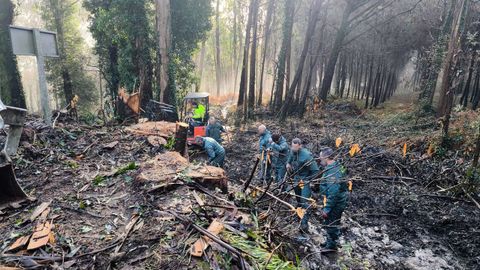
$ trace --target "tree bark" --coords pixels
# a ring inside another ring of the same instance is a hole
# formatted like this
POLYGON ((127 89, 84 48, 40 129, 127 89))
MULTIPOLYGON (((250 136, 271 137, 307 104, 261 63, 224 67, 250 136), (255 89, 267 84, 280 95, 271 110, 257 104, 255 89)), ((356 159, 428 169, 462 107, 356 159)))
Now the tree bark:
POLYGON ((13 53, 10 40, 9 27, 12 24, 14 15, 14 6, 11 0, 0 0, 0 75, 0 95, 3 102, 7 105, 23 108, 26 108, 25 98, 22 84, 20 74, 18 70, 17 61, 16 57, 13 53))
POLYGON ((266 61, 268 45, 271 30, 271 24, 273 13, 273 12, 275 5, 275 0, 269 0, 268 5, 265 24, 265 30, 263 46, 263 50, 261 67, 260 78, 260 86, 257 103, 257 107, 262 105, 264 82, 265 63, 266 61))
POLYGON ((306 35, 304 41, 304 45, 297 68, 293 81, 289 88, 285 101, 281 109, 280 114, 280 120, 284 121, 291 109, 294 95, 297 87, 299 83, 302 76, 304 66, 310 43, 313 37, 321 7, 324 0, 315 0, 312 4, 309 16, 309 20, 307 28, 306 35))
POLYGON ((258 16, 258 12, 259 0, 254 0, 253 4, 254 4, 253 10, 252 21, 253 34, 252 37, 252 44, 250 58, 250 67, 249 84, 249 88, 247 108, 245 115, 248 119, 252 119, 255 105, 255 94, 256 72, 256 56, 257 46, 258 16))
POLYGON ((278 57, 277 70, 276 86, 273 109, 276 111, 280 110, 282 105, 284 90, 284 84, 286 77, 286 64, 288 60, 287 55, 291 46, 291 39, 293 27, 293 16, 295 4, 295 0, 285 0, 284 16, 283 29, 283 37, 280 52, 278 57))
POLYGON ((452 67, 454 67, 455 55, 459 46, 459 39, 460 27, 465 4, 466 4, 467 0, 464 0, 456 4, 454 20, 449 42, 448 47, 448 51, 444 61, 443 68, 443 74, 441 84, 441 93, 437 116, 442 117, 443 129, 443 143, 445 144, 448 137, 448 132, 451 112, 453 104, 454 91, 451 89, 452 71, 452 67))
POLYGON ((325 72, 324 77, 320 91, 320 95, 319 98, 324 101, 326 101, 330 90, 333 78, 338 57, 342 48, 344 40, 347 34, 349 23, 349 18, 354 9, 352 2, 348 1, 343 14, 341 24, 339 29, 337 32, 333 47, 331 52, 325 72))
POLYGON ((221 57, 220 44, 220 18, 219 20, 220 14, 219 8, 220 4, 220 0, 217 0, 216 7, 216 13, 215 20, 216 24, 215 31, 215 59, 216 81, 216 85, 217 89, 216 93, 218 97, 220 94, 221 81, 222 73, 221 66, 221 62, 220 55, 221 57))
POLYGON ((171 19, 170 0, 155 0, 156 14, 156 20, 157 40, 158 44, 157 67, 157 80, 159 83, 159 89, 160 93, 161 101, 168 103, 171 103, 175 93, 171 93, 168 87, 169 83, 169 56, 171 45, 171 19))

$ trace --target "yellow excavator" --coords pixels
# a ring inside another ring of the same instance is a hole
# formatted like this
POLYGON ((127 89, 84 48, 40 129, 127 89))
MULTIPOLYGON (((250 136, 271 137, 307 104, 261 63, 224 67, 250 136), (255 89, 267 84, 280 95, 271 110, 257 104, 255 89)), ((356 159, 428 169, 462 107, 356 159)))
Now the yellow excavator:
POLYGON ((0 151, 0 210, 5 208, 14 203, 19 203, 28 199, 28 197, 19 184, 16 178, 13 165, 10 156, 15 155, 18 147, 24 124, 27 112, 25 109, 6 106, 0 101, 0 129, 6 130, 7 136, 3 150, 0 151))

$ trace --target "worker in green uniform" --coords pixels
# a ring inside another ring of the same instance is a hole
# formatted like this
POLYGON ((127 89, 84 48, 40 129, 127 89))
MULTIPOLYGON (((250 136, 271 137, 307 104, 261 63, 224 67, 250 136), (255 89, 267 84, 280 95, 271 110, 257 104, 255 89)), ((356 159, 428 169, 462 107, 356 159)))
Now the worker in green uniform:
POLYGON ((271 138, 271 133, 266 126, 262 124, 258 127, 259 143, 259 151, 261 163, 260 179, 265 183, 269 183, 271 179, 271 175, 272 161, 271 159, 272 149, 269 142, 271 138))
POLYGON ((310 204, 309 200, 312 194, 311 190, 310 181, 316 177, 319 172, 319 168, 317 163, 309 150, 303 147, 302 142, 298 137, 292 140, 290 156, 287 161, 286 169, 294 176, 294 189, 297 200, 298 206, 304 209, 305 213, 301 221, 300 228, 300 232, 308 233, 308 220, 311 213, 310 204))
POLYGON ((195 142, 205 150, 209 158, 208 163, 210 165, 218 167, 223 167, 224 163, 225 155, 225 151, 223 147, 216 141, 212 138, 199 136, 195 138, 195 142))
POLYGON ((270 142, 270 146, 273 150, 273 158, 272 162, 275 173, 275 179, 277 183, 281 183, 285 177, 286 171, 286 165, 289 155, 290 150, 287 142, 285 138, 279 133, 274 133, 269 141, 270 142))
POLYGON ((215 117, 210 117, 206 129, 206 136, 214 139, 219 143, 221 144, 223 140, 222 139, 221 134, 226 132, 225 128, 217 121, 215 117))
POLYGON ((346 170, 340 163, 333 158, 333 150, 330 148, 324 148, 320 154, 320 162, 324 170, 321 180, 320 187, 320 195, 323 195, 324 207, 322 211, 322 215, 324 219, 324 224, 327 234, 327 241, 321 247, 327 250, 337 250, 338 240, 341 234, 340 227, 340 223, 343 211, 345 210, 347 204, 349 187, 346 179, 346 170))

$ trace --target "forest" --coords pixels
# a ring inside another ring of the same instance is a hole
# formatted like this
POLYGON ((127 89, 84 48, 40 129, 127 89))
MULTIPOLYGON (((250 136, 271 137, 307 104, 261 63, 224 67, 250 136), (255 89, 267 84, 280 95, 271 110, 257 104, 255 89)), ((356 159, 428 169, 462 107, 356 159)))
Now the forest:
POLYGON ((0 269, 431 269, 480 269, 480 45, 480 2, 473 0, 0 0, 0 147, 0 269))

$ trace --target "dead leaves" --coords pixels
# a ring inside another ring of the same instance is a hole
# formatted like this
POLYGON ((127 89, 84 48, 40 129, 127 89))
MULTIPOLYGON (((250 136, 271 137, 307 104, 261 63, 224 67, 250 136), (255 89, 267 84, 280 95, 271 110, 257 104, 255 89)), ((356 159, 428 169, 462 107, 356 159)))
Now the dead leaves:
POLYGON ((352 157, 359 153, 360 153, 361 149, 359 145, 360 144, 353 144, 351 147, 350 151, 349 152, 350 156, 352 157))

